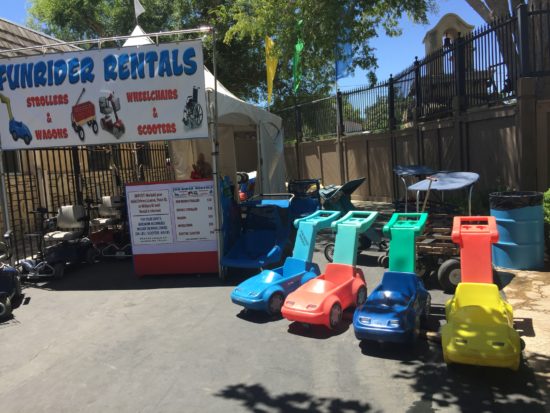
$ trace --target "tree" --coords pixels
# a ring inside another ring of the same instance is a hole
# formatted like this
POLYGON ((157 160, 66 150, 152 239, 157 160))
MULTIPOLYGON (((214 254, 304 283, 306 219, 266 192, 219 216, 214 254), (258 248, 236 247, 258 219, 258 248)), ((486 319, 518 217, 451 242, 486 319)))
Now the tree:
MULTIPOLYGON (((259 89, 265 82, 265 75, 263 63, 263 45, 245 40, 228 45, 222 41, 227 28, 222 22, 217 21, 210 11, 220 4, 223 0, 140 0, 146 10, 139 18, 139 23, 146 33, 198 27, 202 25, 214 25, 220 34, 216 45, 218 53, 217 60, 218 77, 223 84, 236 95, 247 100, 257 100, 259 96, 259 89)), ((66 41, 96 38, 130 34, 136 23, 132 0, 30 0, 29 17, 30 26, 66 41)), ((205 38, 205 63, 212 71, 212 39, 205 38)), ((158 41, 169 41, 169 38, 162 38, 158 41)))
POLYGON ((218 7, 215 11, 216 16, 223 22, 230 24, 224 38, 227 43, 248 39, 259 42, 267 35, 275 39, 276 50, 281 62, 278 69, 276 87, 280 93, 275 95, 275 108, 290 104, 292 73, 291 61, 297 36, 296 22, 303 19, 301 35, 305 43, 302 59, 304 66, 301 91, 297 97, 298 102, 326 95, 334 83, 335 69, 335 50, 342 50, 342 44, 352 45, 349 49, 353 58, 350 73, 357 67, 371 71, 369 78, 372 82, 372 70, 377 67, 375 51, 368 42, 382 31, 391 36, 400 35, 398 20, 405 14, 415 22, 426 22, 427 14, 435 7, 433 0, 373 0, 369 1, 353 0, 342 1, 322 0, 234 0, 218 7))
MULTIPOLYGON (((304 73, 299 100, 308 100, 326 94, 334 82, 334 57, 337 46, 346 43, 352 45, 353 63, 350 73, 356 67, 371 70, 376 67, 375 51, 368 42, 381 31, 391 35, 400 35, 398 20, 406 13, 414 22, 425 22, 427 14, 434 6, 434 0, 348 0, 344 1, 318 0, 140 0, 147 11, 139 17, 140 24, 146 32, 195 27, 206 23, 215 26, 220 38, 216 46, 218 53, 218 74, 220 79, 230 90, 241 98, 257 102, 265 99, 266 80, 265 71, 264 38, 268 34, 275 39, 277 53, 280 59, 274 87, 275 92, 275 108, 287 105, 291 96, 291 58, 296 40, 296 22, 298 18, 304 21, 302 35, 306 46, 303 53, 304 73)), ((132 0, 30 0, 30 23, 35 27, 64 40, 89 39, 130 33, 135 24, 132 0)), ((205 43, 205 63, 211 66, 211 43, 205 43)))

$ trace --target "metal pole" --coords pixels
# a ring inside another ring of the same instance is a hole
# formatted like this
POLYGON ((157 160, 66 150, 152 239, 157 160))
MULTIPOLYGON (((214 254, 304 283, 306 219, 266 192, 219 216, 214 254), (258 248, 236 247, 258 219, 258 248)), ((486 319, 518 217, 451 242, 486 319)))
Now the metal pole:
MULTIPOLYGON (((519 37, 518 46, 520 69, 520 76, 525 77, 529 76, 531 72, 529 54, 529 21, 528 8, 527 4, 519 4, 516 10, 519 37)), ((510 72, 508 75, 511 76, 510 72)))
POLYGON ((214 83, 214 92, 213 119, 210 120, 210 135, 212 147, 212 163, 214 187, 214 194, 215 228, 215 232, 217 240, 218 254, 218 271, 220 279, 224 280, 224 275, 221 266, 221 258, 223 255, 223 249, 220 207, 221 203, 219 189, 218 160, 219 151, 218 132, 218 109, 217 76, 216 53, 216 32, 214 27, 212 27, 212 36, 213 50, 212 54, 214 83))
POLYGON ((1 205, 5 230, 4 233, 8 233, 11 229, 9 211, 8 203, 7 198, 7 192, 5 182, 5 174, 3 158, 3 152, 1 146, 1 141, 0 144, 0 187, 1 205))
POLYGON ((90 44, 92 43, 97 45, 101 50, 101 43, 112 42, 120 40, 126 40, 131 38, 154 37, 159 38, 157 37, 173 36, 183 34, 206 33, 210 32, 212 28, 208 26, 204 26, 196 29, 186 29, 151 33, 139 36, 126 35, 124 36, 117 36, 95 39, 84 40, 52 43, 44 45, 23 47, 19 48, 0 50, 0 55, 31 50, 40 50, 45 54, 46 49, 55 49, 64 46, 74 46, 90 44))
POLYGON ((83 205, 83 192, 82 183, 81 168, 78 151, 78 147, 74 145, 71 149, 71 153, 73 166, 73 174, 74 186, 76 190, 76 203, 79 205, 83 205))
POLYGON ((336 128, 337 136, 337 151, 338 163, 340 179, 340 183, 342 186, 345 182, 344 164, 343 147, 342 143, 343 125, 343 113, 342 96, 341 92, 337 89, 336 100, 336 113, 337 123, 336 128))
POLYGON ((459 32, 455 44, 456 44, 455 51, 455 57, 454 61, 455 65, 456 85, 456 94, 458 98, 458 110, 462 112, 465 107, 466 91, 466 73, 465 50, 465 41, 459 32))
POLYGON ((299 147, 302 140, 301 118, 299 112, 297 104, 296 93, 293 94, 294 104, 295 130, 295 149, 296 159, 297 175, 297 179, 301 179, 301 167, 300 152, 299 147))

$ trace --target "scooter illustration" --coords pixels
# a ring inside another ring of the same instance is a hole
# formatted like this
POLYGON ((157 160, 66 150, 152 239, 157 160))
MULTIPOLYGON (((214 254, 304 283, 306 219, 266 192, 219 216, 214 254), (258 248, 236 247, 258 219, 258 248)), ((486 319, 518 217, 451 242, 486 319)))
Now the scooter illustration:
POLYGON ((28 146, 32 140, 32 135, 28 127, 23 123, 14 119, 11 107, 11 102, 9 98, 4 95, 0 93, 0 101, 6 105, 8 113, 9 121, 9 131, 15 141, 22 139, 28 146))
POLYGON ((106 116, 101 118, 100 122, 102 129, 107 131, 112 134, 118 139, 125 133, 125 127, 121 119, 119 119, 117 112, 119 112, 121 107, 119 98, 114 96, 114 92, 108 92, 109 96, 103 96, 99 98, 100 112, 106 116))

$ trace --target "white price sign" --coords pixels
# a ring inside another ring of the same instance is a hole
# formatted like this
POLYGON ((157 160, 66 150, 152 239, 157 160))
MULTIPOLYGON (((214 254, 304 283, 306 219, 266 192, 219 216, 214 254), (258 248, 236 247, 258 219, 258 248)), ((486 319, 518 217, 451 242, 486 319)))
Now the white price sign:
POLYGON ((132 245, 134 254, 144 254, 217 251, 217 246, 215 230, 214 199, 214 188, 212 180, 198 180, 148 184, 128 185, 126 190, 132 245))

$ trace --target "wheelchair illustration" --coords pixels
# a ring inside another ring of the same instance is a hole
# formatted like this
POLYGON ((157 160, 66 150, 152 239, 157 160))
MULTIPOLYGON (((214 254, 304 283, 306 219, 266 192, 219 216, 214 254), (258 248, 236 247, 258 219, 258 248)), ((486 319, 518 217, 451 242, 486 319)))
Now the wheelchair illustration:
POLYGON ((192 96, 188 96, 186 104, 183 113, 183 124, 191 128, 196 128, 200 126, 203 120, 203 110, 201 106, 198 102, 198 87, 193 87, 193 92, 192 96))

